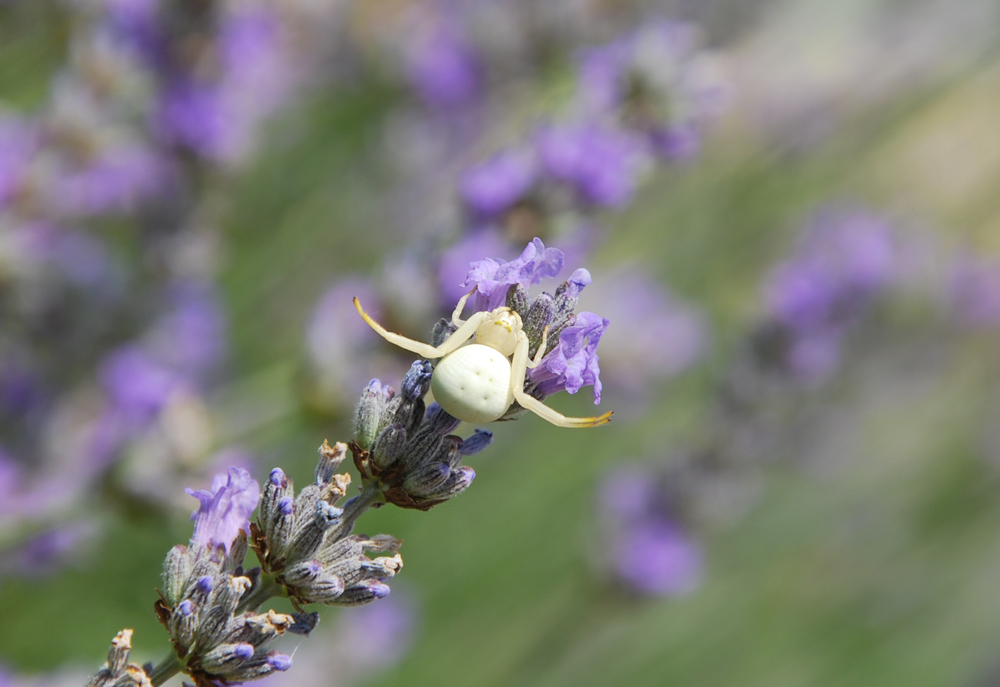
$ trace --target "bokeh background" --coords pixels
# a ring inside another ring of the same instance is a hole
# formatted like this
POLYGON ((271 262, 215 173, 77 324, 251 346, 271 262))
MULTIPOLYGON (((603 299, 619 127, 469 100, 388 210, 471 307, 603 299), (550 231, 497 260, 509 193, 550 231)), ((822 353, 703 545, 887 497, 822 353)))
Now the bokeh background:
MULTIPOLYGON (((78 685, 99 666, 116 631, 134 627, 135 658, 156 662, 169 645, 151 610, 165 552, 190 536, 188 487, 203 488, 228 465, 245 466, 262 480, 273 465, 308 480, 320 442, 351 438, 353 405, 370 377, 396 386, 410 362, 363 327, 349 303, 356 294, 392 329, 426 341, 436 319, 450 312, 470 260, 514 257, 536 235, 594 275, 579 304, 612 322, 600 346, 604 409, 617 411, 612 425, 594 430, 560 430, 531 415, 492 426, 494 444, 468 461, 478 477, 467 493, 426 513, 387 508, 366 515, 359 528, 402 538, 405 566, 389 598, 349 612, 328 608, 314 636, 285 645, 296 665, 262 685, 990 685, 1000 683, 1000 327, 1000 8, 988 0, 630 2, 626 0, 364 0, 0 0, 0 685, 78 685)), ((547 401, 568 414, 593 414, 591 388, 547 401)))

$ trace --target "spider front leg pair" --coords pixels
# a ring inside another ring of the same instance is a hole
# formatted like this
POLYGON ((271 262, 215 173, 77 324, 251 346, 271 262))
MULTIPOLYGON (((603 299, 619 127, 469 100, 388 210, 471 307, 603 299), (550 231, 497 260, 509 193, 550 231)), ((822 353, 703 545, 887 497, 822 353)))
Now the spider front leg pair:
POLYGON ((362 318, 378 333, 390 343, 428 359, 441 359, 435 368, 430 384, 436 401, 449 413, 458 419, 474 423, 492 422, 503 416, 516 400, 523 408, 560 427, 592 427, 610 422, 611 412, 596 417, 576 418, 564 416, 523 391, 527 369, 538 365, 545 351, 547 330, 534 360, 529 360, 529 342, 519 315, 506 307, 475 313, 463 322, 460 316, 470 292, 459 301, 452 318, 458 329, 438 346, 432 346, 386 330, 366 313, 355 297, 354 304, 362 318))

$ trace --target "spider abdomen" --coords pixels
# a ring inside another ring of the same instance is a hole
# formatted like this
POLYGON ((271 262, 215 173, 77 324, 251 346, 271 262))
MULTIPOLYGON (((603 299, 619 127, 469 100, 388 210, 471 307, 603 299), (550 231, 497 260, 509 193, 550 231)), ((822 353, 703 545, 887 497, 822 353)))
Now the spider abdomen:
POLYGON ((472 343, 457 349, 440 360, 435 368, 431 383, 431 390, 436 401, 447 412, 458 419, 473 423, 484 423, 493 421, 504 415, 513 401, 511 390, 511 362, 497 350, 488 346, 472 343))

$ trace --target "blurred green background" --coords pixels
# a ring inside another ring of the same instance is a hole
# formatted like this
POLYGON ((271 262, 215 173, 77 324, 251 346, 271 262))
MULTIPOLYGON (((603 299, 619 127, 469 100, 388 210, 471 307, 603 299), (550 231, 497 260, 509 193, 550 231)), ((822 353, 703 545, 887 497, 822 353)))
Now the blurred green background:
MULTIPOLYGON (((807 400, 821 420, 785 440, 750 512, 704 533, 706 576, 696 593, 677 599, 639 599, 616 590, 596 573, 592 559, 597 536, 596 489, 616 464, 665 461, 677 447, 697 442, 720 378, 761 307, 759 283, 771 265, 786 256, 808 214, 824 201, 847 198, 895 218, 901 231, 946 246, 971 245, 979 251, 1000 250, 1000 56, 995 15, 973 3, 850 3, 834 8, 805 0, 754 6, 736 27, 711 14, 708 26, 736 86, 736 102, 695 162, 656 173, 627 212, 607 217, 608 241, 591 266, 597 271, 636 260, 708 314, 713 339, 704 360, 598 431, 560 431, 531 416, 497 426, 491 450, 470 460, 478 479, 465 495, 425 514, 386 507, 363 518, 359 529, 403 538, 405 569, 397 581, 419 609, 414 644, 400 664, 370 677, 376 685, 909 685, 986 685, 1000 679, 1000 433, 1000 348, 994 331, 958 337, 917 299, 899 299, 879 309, 863 350, 852 350, 838 376, 807 400), (759 103, 802 96, 805 87, 819 90, 818 111, 784 125, 759 103), (972 42, 966 25, 935 22, 930 6, 986 16, 972 42), (822 134, 793 141, 789 132, 821 115, 830 120, 822 134), (912 44, 933 53, 905 65, 912 44)), ((269 123, 263 151, 236 180, 221 222, 226 244, 220 280, 231 317, 231 382, 210 399, 224 434, 304 482, 321 440, 349 440, 351 426, 301 407, 303 331, 316 300, 335 276, 377 272, 385 248, 398 235, 383 209, 395 180, 381 151, 386 122, 404 95, 374 72, 312 90, 300 105, 269 123)), ((169 646, 151 611, 164 552, 191 536, 186 511, 153 515, 109 497, 101 500, 109 532, 74 566, 49 578, 0 580, 0 659, 23 672, 45 671, 65 663, 97 667, 116 631, 132 626, 139 659, 156 660, 169 646)), ((33 0, 5 9, 0 22, 0 98, 26 111, 40 102, 62 58, 64 30, 54 3, 33 0)), ((559 93, 565 77, 565 54, 538 87, 540 94, 559 93)), ((566 413, 588 414, 587 398, 558 398, 550 403, 566 413)), ((305 643, 330 641, 321 630, 305 643)))

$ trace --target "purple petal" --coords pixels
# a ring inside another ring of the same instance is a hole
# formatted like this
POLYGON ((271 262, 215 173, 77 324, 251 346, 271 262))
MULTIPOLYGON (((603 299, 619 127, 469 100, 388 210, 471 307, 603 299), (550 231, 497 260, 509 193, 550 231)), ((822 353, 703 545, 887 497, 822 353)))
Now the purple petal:
POLYGON ((228 551, 240 530, 249 532, 249 517, 256 507, 259 499, 259 486, 246 470, 239 468, 230 468, 227 474, 219 474, 214 477, 211 491, 186 489, 186 493, 200 500, 200 507, 192 513, 192 518, 195 522, 193 535, 191 541, 192 545, 203 547, 207 545, 222 546, 228 551))
POLYGON ((540 239, 535 238, 524 250, 520 256, 511 262, 488 258, 473 263, 463 286, 467 290, 474 285, 477 289, 475 304, 475 311, 488 311, 504 305, 508 289, 511 285, 518 284, 528 287, 538 283, 544 278, 556 276, 563 268, 564 254, 556 248, 546 248, 540 239))

